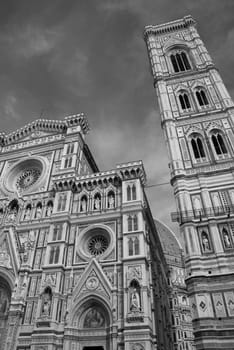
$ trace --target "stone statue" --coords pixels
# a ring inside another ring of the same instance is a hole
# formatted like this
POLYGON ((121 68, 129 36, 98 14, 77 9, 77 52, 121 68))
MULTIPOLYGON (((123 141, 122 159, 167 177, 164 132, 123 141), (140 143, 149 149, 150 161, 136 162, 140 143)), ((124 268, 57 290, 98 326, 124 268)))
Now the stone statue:
POLYGON ((231 241, 227 231, 225 230, 223 230, 223 236, 224 244, 226 248, 230 248, 231 246, 231 241))
POLYGON ((24 220, 29 220, 31 216, 31 211, 30 207, 27 207, 26 212, 25 210, 24 220))
POLYGON ((9 212, 8 217, 8 221, 10 221, 14 222, 15 221, 17 216, 17 212, 16 208, 14 208, 9 212))
POLYGON ((43 295, 43 300, 42 311, 42 315, 45 316, 49 316, 50 312, 51 304, 51 294, 47 292, 46 291, 43 295))
POLYGON ((132 294, 131 293, 130 306, 130 311, 140 311, 140 297, 138 292, 136 288, 134 288, 132 294))
POLYGON ((99 197, 96 197, 94 200, 94 209, 96 210, 100 210, 100 203, 101 201, 99 197))
POLYGON ((46 211, 46 216, 49 217, 51 216, 53 209, 53 207, 51 203, 50 202, 47 206, 46 211))
POLYGON ((113 209, 115 204, 115 199, 113 195, 110 195, 108 198, 108 207, 111 209, 113 209))
POLYGON ((84 197, 81 202, 81 210, 82 212, 86 212, 87 208, 87 201, 84 197))
POLYGON ((210 243, 208 237, 208 236, 204 231, 202 234, 202 246, 204 251, 209 251, 211 250, 210 243))
POLYGON ((40 206, 39 205, 36 209, 36 213, 35 217, 38 219, 40 219, 42 215, 42 207, 40 206))

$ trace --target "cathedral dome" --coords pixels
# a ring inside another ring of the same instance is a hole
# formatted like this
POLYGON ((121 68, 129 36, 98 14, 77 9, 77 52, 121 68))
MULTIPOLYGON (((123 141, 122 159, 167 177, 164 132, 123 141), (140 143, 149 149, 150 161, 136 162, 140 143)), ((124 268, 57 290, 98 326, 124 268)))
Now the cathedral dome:
POLYGON ((173 257, 174 262, 181 262, 182 247, 181 244, 176 236, 169 227, 160 221, 155 219, 154 220, 155 224, 159 237, 162 247, 162 248, 167 260, 170 259, 171 262, 172 258, 173 257))

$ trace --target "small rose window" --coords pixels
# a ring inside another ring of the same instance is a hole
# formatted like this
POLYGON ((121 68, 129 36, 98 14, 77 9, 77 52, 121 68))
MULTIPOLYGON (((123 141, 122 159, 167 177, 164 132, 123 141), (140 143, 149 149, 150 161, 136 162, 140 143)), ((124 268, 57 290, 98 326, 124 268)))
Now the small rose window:
POLYGON ((103 235, 95 235, 89 239, 87 244, 88 246, 88 250, 91 255, 98 256, 104 253, 108 247, 109 245, 108 238, 103 235))

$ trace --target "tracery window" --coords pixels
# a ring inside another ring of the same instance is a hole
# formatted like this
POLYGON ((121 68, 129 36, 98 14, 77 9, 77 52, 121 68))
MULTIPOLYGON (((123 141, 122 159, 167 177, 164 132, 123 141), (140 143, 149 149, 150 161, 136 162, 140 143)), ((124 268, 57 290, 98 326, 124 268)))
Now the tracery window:
POLYGON ((127 201, 136 200, 136 185, 134 184, 130 185, 128 185, 127 188, 127 201))
POLYGON ((130 239, 129 237, 128 244, 128 250, 129 256, 138 255, 140 254, 139 243, 139 238, 137 237, 131 237, 130 239))
POLYGON ((57 240, 61 240, 62 236, 62 224, 56 224, 53 229, 53 235, 52 239, 53 241, 57 240))
POLYGON ((64 168, 70 168, 72 165, 72 157, 68 157, 65 159, 64 168))
POLYGON ((191 70, 191 66, 186 53, 183 51, 179 52, 178 50, 178 52, 170 55, 171 62, 175 73, 183 71, 191 70))
POLYGON ((203 90, 205 89, 200 89, 196 91, 196 97, 198 102, 201 107, 209 105, 209 102, 205 91, 203 90))
POLYGON ((134 215, 129 215, 127 221, 128 225, 126 226, 128 226, 128 230, 129 232, 133 231, 137 231, 138 229, 138 218, 136 214, 134 215))
POLYGON ((57 211, 64 211, 66 207, 67 195, 68 194, 63 193, 59 195, 58 200, 58 204, 57 211))
POLYGON ((50 251, 49 265, 50 264, 54 264, 58 263, 59 260, 60 248, 59 246, 53 246, 50 251))
POLYGON ((212 135, 211 139, 217 155, 228 154, 228 151, 224 142, 223 137, 220 133, 217 133, 212 135))
POLYGON ((70 154, 74 152, 74 143, 69 143, 67 146, 67 150, 66 154, 70 154))
POLYGON ((191 140, 191 144, 192 146, 193 152, 195 159, 199 159, 204 158, 206 157, 203 145, 202 139, 198 136, 194 136, 191 140))
POLYGON ((191 108, 191 106, 189 98, 187 93, 185 92, 181 92, 178 97, 179 97, 180 105, 182 110, 187 110, 191 108))

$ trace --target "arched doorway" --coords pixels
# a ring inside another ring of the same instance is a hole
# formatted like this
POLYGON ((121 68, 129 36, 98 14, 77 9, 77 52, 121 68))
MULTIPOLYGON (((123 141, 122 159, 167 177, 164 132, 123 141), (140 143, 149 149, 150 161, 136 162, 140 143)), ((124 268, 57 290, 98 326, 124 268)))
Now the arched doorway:
POLYGON ((76 344, 79 345, 79 349, 86 350, 107 350, 111 349, 110 343, 111 341, 110 324, 111 326, 111 313, 108 306, 102 301, 97 297, 93 297, 78 305, 74 313, 72 325, 73 330, 73 338, 72 343, 76 338, 76 344))
POLYGON ((5 279, 0 276, 0 350, 3 350, 4 345, 7 331, 7 324, 9 312, 9 308, 11 299, 11 289, 8 283, 5 279))

